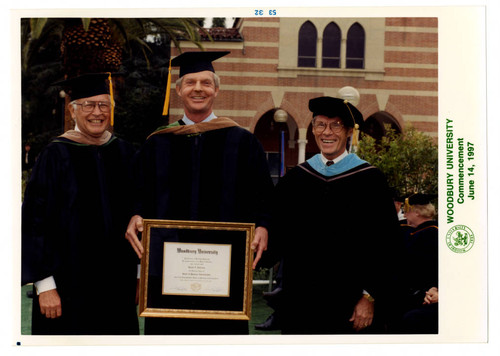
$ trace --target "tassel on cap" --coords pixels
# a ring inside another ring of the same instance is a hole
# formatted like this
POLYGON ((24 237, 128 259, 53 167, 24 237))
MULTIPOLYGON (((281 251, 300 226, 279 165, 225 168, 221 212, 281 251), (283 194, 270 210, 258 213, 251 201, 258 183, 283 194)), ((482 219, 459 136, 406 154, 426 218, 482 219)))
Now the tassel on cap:
POLYGON ((229 51, 202 51, 200 52, 185 52, 170 60, 169 63, 167 85, 162 115, 166 117, 169 113, 169 101, 171 89, 171 66, 179 67, 179 79, 186 74, 204 71, 210 71, 215 73, 212 62, 230 53, 229 51))
POLYGON ((52 83, 52 85, 62 86, 67 94, 68 93, 73 101, 78 99, 87 98, 102 94, 106 94, 110 95, 111 104, 110 125, 114 126, 114 105, 115 107, 113 88, 112 76, 117 74, 112 74, 110 71, 105 73, 88 73, 83 75, 52 83))
POLYGON ((355 124, 353 131, 352 140, 350 148, 350 152, 356 152, 359 144, 359 132, 360 134, 359 125, 357 124, 355 124))
POLYGON ((185 52, 181 54, 173 59, 171 64, 175 67, 179 67, 179 77, 183 76, 190 73, 195 73, 203 71, 208 71, 215 72, 212 62, 230 53, 229 51, 199 51, 197 52, 185 52))
POLYGON ((108 76, 109 86, 109 92, 111 104, 110 120, 110 124, 113 128, 114 124, 114 105, 115 107, 113 88, 112 76, 111 72, 107 72, 108 76))
POLYGON ((409 212, 411 207, 409 200, 409 197, 406 197, 404 203, 404 208, 403 208, 405 213, 409 212))
POLYGON ((345 127, 353 127, 357 124, 359 129, 363 123, 363 116, 354 106, 347 101, 339 98, 328 97, 318 97, 309 100, 309 109, 313 114, 313 118, 319 115, 323 115, 329 118, 340 117, 345 127))
POLYGON ((348 99, 344 100, 344 103, 348 109, 352 119, 353 123, 353 133, 350 147, 349 151, 351 152, 356 151, 359 144, 359 124, 357 124, 353 114, 349 105, 348 106, 349 101, 347 100, 348 99))
POLYGON ((84 74, 80 76, 71 78, 53 83, 52 85, 62 86, 65 92, 69 94, 72 100, 78 100, 76 99, 86 98, 102 94, 110 94, 110 86, 107 80, 111 81, 111 73, 90 73, 88 74, 84 74))
POLYGON ((437 194, 414 193, 406 198, 405 197, 405 202, 404 206, 405 212, 408 212, 413 205, 426 205, 431 203, 433 199, 437 198, 437 194))
POLYGON ((169 61, 168 76, 166 89, 166 93, 165 97, 163 110, 162 114, 163 116, 167 116, 169 113, 169 102, 171 87, 171 66, 172 60, 169 61))
POLYGON ((356 150, 359 143, 359 136, 360 128, 364 122, 361 112, 348 101, 338 98, 324 96, 310 99, 309 104, 309 109, 313 114, 313 118, 319 115, 323 115, 329 118, 340 117, 345 127, 353 127, 353 133, 351 142, 351 146, 349 150, 351 152, 356 150))

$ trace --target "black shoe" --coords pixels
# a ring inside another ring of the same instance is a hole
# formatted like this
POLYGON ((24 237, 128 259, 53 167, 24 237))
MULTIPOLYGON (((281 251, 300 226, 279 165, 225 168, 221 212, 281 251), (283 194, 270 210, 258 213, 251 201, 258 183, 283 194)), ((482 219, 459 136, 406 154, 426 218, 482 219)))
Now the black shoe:
POLYGON ((275 314, 273 314, 269 316, 264 323, 255 325, 255 329, 258 330, 266 331, 277 330, 281 329, 274 315, 275 314))

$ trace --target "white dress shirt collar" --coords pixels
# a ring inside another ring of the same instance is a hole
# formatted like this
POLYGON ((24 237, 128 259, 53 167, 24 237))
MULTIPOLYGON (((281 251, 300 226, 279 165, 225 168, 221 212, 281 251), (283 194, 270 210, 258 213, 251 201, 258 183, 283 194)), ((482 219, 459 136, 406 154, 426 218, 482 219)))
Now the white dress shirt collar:
MULTIPOLYGON (((334 164, 337 163, 347 156, 348 154, 347 150, 345 150, 342 154, 334 159, 333 160, 334 164)), ((329 160, 330 162, 330 160, 326 158, 322 153, 321 155, 321 159, 326 166, 326 164, 329 160)))
MULTIPOLYGON (((184 123, 186 125, 192 125, 196 123, 191 120, 184 114, 183 118, 181 119, 184 123)), ((201 121, 202 122, 207 122, 215 118, 216 118, 215 114, 212 112, 208 117, 201 121)))

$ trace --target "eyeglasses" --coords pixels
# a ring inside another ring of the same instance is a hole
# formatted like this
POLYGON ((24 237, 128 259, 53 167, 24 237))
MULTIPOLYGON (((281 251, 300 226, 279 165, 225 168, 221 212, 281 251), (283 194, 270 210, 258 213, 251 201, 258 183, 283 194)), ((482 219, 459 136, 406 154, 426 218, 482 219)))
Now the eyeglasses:
POLYGON ((329 125, 327 123, 323 122, 319 121, 321 122, 315 122, 313 125, 314 130, 318 133, 323 133, 326 129, 327 125, 328 126, 332 132, 337 133, 341 132, 344 127, 344 125, 340 122, 336 121, 332 122, 331 121, 329 125))
POLYGON ((76 105, 81 105, 83 113, 84 112, 93 112, 95 109, 96 105, 98 105, 100 111, 104 113, 106 113, 110 112, 111 108, 111 103, 109 102, 104 102, 98 101, 100 102, 90 101, 85 101, 82 103, 72 103, 76 105))

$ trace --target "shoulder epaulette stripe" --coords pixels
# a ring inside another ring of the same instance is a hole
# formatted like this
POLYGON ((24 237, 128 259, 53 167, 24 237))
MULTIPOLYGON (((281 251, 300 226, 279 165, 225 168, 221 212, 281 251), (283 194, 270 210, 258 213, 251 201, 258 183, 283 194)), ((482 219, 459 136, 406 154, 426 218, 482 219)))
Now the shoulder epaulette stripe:
MULTIPOLYGON (((72 145, 77 146, 82 146, 80 147, 87 146, 97 146, 83 143, 79 143, 74 141, 63 139, 56 138, 51 142, 59 143, 63 143, 72 145)), ((99 146, 101 146, 102 147, 108 145, 112 142, 117 138, 116 136, 112 136, 109 140, 109 141, 99 146)))
POLYGON ((350 170, 346 172, 344 172, 332 177, 326 177, 320 174, 315 171, 309 169, 303 165, 302 164, 298 166, 310 174, 326 182, 330 182, 335 180, 344 178, 360 172, 365 171, 370 169, 374 169, 377 167, 371 166, 372 165, 360 169, 356 169, 357 167, 353 168, 356 170, 350 170))
POLYGON ((434 225, 430 225, 432 226, 428 226, 421 229, 417 231, 410 233, 410 235, 413 235, 417 233, 425 230, 430 228, 434 228, 438 229, 438 226, 434 225))

